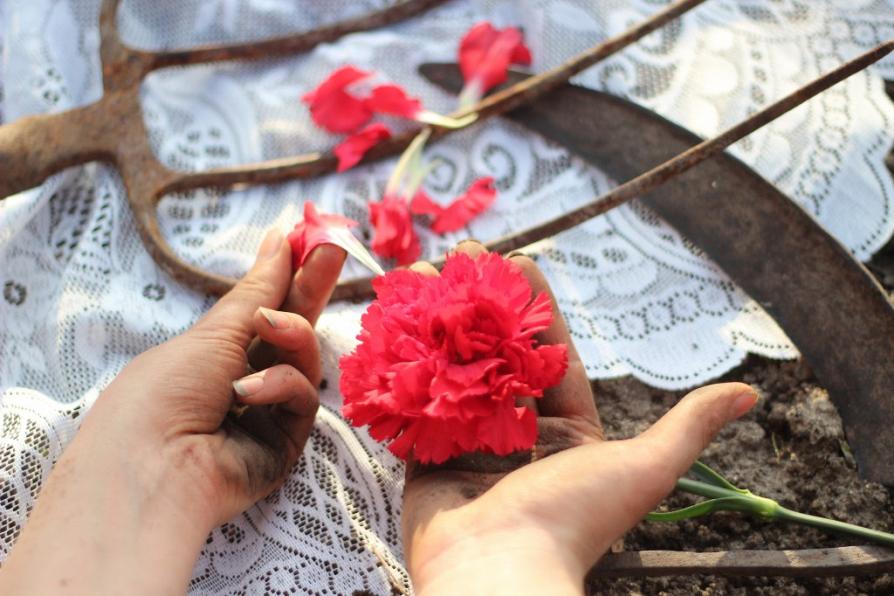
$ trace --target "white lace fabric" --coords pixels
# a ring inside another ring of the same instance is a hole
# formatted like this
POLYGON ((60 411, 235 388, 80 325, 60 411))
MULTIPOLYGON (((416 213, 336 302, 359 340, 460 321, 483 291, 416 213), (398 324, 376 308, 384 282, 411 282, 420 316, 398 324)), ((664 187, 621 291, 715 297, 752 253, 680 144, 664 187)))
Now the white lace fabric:
MULTIPOLYGON (((0 558, 8 554, 43 481, 98 393, 135 355, 187 329, 213 301, 174 282, 156 267, 141 244, 119 178, 112 167, 93 164, 58 173, 40 187, 0 202, 0 558)), ((666 0, 454 0, 418 18, 381 30, 355 34, 304 55, 255 63, 199 66, 153 73, 142 85, 143 112, 154 150, 168 166, 191 171, 280 157, 330 147, 336 139, 314 128, 298 98, 338 65, 352 63, 405 86, 435 111, 449 112, 456 100, 422 79, 415 68, 425 61, 452 61, 462 33, 480 19, 523 27, 534 58, 533 70, 541 71, 662 8, 666 0)), ((681 388, 701 384, 737 365, 748 352, 782 359, 798 353, 777 325, 705 256, 650 211, 634 203, 529 248, 549 278, 590 376, 600 378, 630 374, 658 387, 681 388)), ((245 513, 213 532, 196 566, 190 589, 196 593, 388 593, 393 585, 410 590, 398 537, 403 464, 339 416, 337 356, 352 347, 363 305, 331 306, 320 322, 328 387, 309 447, 284 487, 245 513)), ((711 136, 823 72, 894 35, 894 0, 709 0, 690 14, 576 78, 575 82, 632 100, 704 136, 711 136)), ((860 259, 867 259, 892 236, 894 186, 882 160, 894 141, 894 109, 883 91, 882 76, 894 77, 894 61, 888 60, 849 79, 734 146, 730 150, 803 207, 860 259)), ((487 240, 550 218, 611 188, 614 182, 561 147, 499 118, 432 144, 426 156, 442 160, 425 185, 435 199, 446 203, 478 176, 494 176, 500 195, 494 207, 463 230, 441 238, 419 227, 425 256, 436 256, 464 236, 487 240)), ((368 234, 366 202, 379 197, 394 160, 342 174, 228 193, 201 191, 165 198, 159 208, 164 233, 178 253, 202 267, 235 276, 244 272, 265 229, 291 227, 305 199, 363 222, 361 234, 368 234)), ((100 0, 9 0, 0 4, 0 122, 87 104, 102 96, 97 25, 100 0)), ((388 5, 385 0, 314 2, 310 0, 123 0, 119 23, 125 42, 146 49, 178 48, 216 41, 242 41, 306 30, 388 5)), ((355 265, 347 266, 345 278, 365 274, 355 265)))

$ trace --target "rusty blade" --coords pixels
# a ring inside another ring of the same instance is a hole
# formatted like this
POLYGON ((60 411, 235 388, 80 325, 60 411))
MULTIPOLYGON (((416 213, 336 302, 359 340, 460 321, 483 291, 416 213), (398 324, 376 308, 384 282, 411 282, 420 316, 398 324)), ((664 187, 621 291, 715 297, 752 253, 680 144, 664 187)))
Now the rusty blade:
MULTIPOLYGON (((844 248, 799 207, 743 163, 722 152, 693 169, 677 175, 641 199, 711 257, 722 269, 769 312, 795 343, 838 408, 862 475, 868 479, 894 486, 894 327, 894 307, 875 280, 844 248)), ((509 118, 563 145, 618 179, 631 179, 698 145, 703 139, 647 110, 613 96, 567 85, 535 103, 510 113, 509 118)), ((454 66, 427 65, 423 72, 431 81, 455 92, 461 82, 454 66)))

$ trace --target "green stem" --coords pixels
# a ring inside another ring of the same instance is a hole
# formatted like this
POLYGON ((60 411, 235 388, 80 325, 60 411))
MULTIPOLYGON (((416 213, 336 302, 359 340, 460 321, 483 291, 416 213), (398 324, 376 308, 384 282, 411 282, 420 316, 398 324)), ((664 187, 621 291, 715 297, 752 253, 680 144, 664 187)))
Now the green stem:
POLYGON ((716 511, 740 511, 766 519, 777 519, 814 527, 831 532, 856 536, 890 547, 894 547, 894 534, 790 510, 771 499, 754 494, 747 490, 735 487, 719 474, 698 461, 692 472, 709 481, 704 482, 687 478, 679 478, 676 485, 677 490, 708 497, 709 500, 676 511, 651 513, 646 517, 651 521, 678 521, 709 514, 716 511))
POLYGON ((894 548, 894 534, 863 527, 848 523, 793 511, 780 506, 775 518, 805 525, 816 527, 830 532, 848 534, 861 537, 873 542, 894 548))

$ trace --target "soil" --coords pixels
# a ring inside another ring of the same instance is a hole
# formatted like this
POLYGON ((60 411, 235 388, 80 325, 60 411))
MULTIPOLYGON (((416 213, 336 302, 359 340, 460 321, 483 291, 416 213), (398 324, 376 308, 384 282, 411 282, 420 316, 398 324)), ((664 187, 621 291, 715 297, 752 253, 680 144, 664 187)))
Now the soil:
MULTIPOLYGON (((704 453, 702 459, 735 484, 776 500, 788 508, 894 532, 894 493, 883 486, 861 480, 843 433, 841 421, 825 390, 818 383, 804 361, 775 361, 750 356, 744 364, 727 374, 723 380, 740 380, 756 387, 762 399, 751 413, 727 427, 704 453)), ((860 539, 835 537, 811 528, 759 520, 736 513, 718 513, 709 517, 674 524, 643 522, 624 537, 624 550, 681 550, 704 551, 744 549, 795 549, 864 544, 860 539)), ((894 594, 894 573, 874 576, 835 578, 798 578, 693 576, 594 580, 587 586, 591 594, 811 594, 894 594)), ((652 388, 630 378, 593 383, 608 438, 627 438, 640 433, 676 403, 686 392, 669 392, 652 388)), ((868 266, 890 293, 894 288, 894 242, 889 243, 868 266)), ((689 495, 674 495, 665 502, 672 509, 695 502, 689 495)))

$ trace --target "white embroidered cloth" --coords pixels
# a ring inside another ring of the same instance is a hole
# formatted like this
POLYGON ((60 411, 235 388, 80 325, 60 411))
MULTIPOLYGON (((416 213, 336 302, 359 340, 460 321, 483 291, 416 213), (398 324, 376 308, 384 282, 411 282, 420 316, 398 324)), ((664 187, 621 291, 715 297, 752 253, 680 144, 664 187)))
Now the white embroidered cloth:
MULTIPOLYGON (((120 181, 112 168, 95 164, 59 173, 39 188, 0 201, 0 559, 7 553, 53 463, 73 436, 81 414, 132 356, 187 329, 212 301, 182 287, 157 270, 138 238, 120 181)), ((144 115, 156 153, 171 167, 193 171, 328 148, 335 140, 315 128, 297 98, 337 66, 349 62, 404 85, 430 108, 447 113, 455 101, 415 74, 419 62, 452 60, 462 32, 481 19, 524 27, 538 72, 625 28, 666 4, 665 0, 454 0, 416 19, 382 30, 355 34, 301 56, 257 63, 191 67, 155 73, 143 85, 144 115)), ((547 272, 591 377, 631 374, 659 387, 682 388, 705 382, 738 364, 747 352, 789 358, 797 352, 775 323, 702 254, 644 208, 631 204, 531 248, 547 272)), ((398 539, 402 464, 338 416, 336 357, 352 346, 362 307, 334 305, 320 321, 329 387, 307 452, 285 486, 245 514, 214 531, 195 568, 191 590, 197 593, 387 593, 393 584, 409 589, 398 539)), ((692 13, 578 77, 575 82, 624 96, 708 137, 857 53, 894 36, 894 0, 709 0, 692 13)), ((892 180, 882 162, 894 139, 894 109, 883 91, 882 76, 894 77, 894 61, 889 60, 848 80, 732 147, 733 152, 811 213, 862 260, 886 243, 894 227, 892 180)), ((608 189, 613 182, 564 150, 506 121, 494 120, 432 145, 427 154, 443 161, 426 186, 440 202, 456 196, 477 176, 495 176, 500 193, 495 207, 462 231, 443 238, 422 232, 425 255, 435 255, 465 236, 486 240, 555 215, 608 189)), ((197 192, 161 202, 162 230, 179 253, 203 267, 235 276, 244 271, 266 227, 290 228, 304 199, 365 222, 367 201, 381 192, 394 160, 336 176, 230 193, 197 192)), ((97 25, 99 0, 7 0, 0 4, 0 122, 90 103, 101 96, 97 25)), ((124 0, 119 21, 125 42, 145 49, 180 48, 207 42, 248 40, 310 29, 387 5, 384 0, 186 0, 178 2, 124 0)), ((352 265, 345 276, 363 273, 352 265)))

